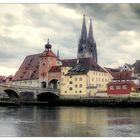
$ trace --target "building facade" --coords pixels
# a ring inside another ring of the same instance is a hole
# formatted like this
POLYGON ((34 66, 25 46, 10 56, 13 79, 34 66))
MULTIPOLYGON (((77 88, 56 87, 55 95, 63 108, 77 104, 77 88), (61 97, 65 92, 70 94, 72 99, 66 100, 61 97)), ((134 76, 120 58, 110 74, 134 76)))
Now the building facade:
POLYGON ((81 59, 77 59, 77 62, 73 67, 69 66, 65 66, 61 67, 63 74, 62 72, 61 81, 61 90, 60 95, 63 96, 71 97, 75 96, 79 97, 89 97, 94 96, 99 92, 106 92, 107 90, 107 85, 111 80, 109 74, 100 66, 91 58, 79 58, 81 59))
POLYGON ((59 67, 61 62, 60 61, 57 57, 52 51, 51 49, 52 47, 48 39, 48 43, 45 45, 45 49, 43 53, 32 55, 26 56, 26 57, 18 70, 13 78, 12 83, 14 85, 22 86, 29 87, 27 86, 34 87, 51 88, 59 88, 60 86, 60 76, 61 74, 60 69, 59 67))

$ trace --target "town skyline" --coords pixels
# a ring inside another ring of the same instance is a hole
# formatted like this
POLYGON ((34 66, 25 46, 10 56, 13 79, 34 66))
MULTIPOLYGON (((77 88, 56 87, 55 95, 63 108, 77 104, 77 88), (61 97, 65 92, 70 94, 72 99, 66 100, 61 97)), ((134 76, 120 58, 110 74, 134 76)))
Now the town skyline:
POLYGON ((28 55, 40 53, 44 51, 44 46, 48 38, 49 38, 52 45, 52 50, 56 53, 58 48, 60 53, 60 58, 77 58, 77 52, 78 40, 81 33, 82 19, 84 14, 86 15, 86 19, 87 29, 89 28, 89 19, 92 18, 93 20, 93 32, 95 40, 97 45, 98 59, 101 66, 113 67, 117 67, 122 65, 125 63, 129 63, 131 64, 135 62, 135 60, 139 59, 139 41, 140 43, 139 34, 139 10, 139 4, 0 4, 2 11, 0 14, 1 27, 0 32, 1 47, 0 52, 1 60, 0 58, 1 65, 0 67, 2 75, 6 75, 13 74, 17 71, 24 58, 28 55))

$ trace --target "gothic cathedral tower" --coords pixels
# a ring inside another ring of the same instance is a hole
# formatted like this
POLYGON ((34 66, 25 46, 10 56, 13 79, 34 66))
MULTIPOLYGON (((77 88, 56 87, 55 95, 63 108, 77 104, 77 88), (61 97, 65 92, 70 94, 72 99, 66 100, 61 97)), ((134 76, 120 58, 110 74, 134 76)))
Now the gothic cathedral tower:
POLYGON ((79 40, 78 47, 77 57, 80 58, 89 58, 87 57, 93 58, 96 63, 97 63, 97 54, 96 43, 93 36, 92 20, 91 18, 90 20, 89 33, 87 37, 87 32, 86 25, 85 14, 83 17, 83 21, 81 35, 79 40))

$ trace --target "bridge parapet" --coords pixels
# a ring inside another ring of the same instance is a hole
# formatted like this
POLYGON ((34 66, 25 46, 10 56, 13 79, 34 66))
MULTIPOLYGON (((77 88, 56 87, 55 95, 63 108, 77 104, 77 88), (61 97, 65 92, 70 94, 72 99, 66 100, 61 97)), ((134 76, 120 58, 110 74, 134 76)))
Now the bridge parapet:
POLYGON ((12 86, 4 85, 0 85, 0 93, 1 91, 5 92, 6 90, 10 90, 16 92, 20 98, 20 93, 27 92, 32 92, 33 93, 35 98, 37 98, 35 97, 42 93, 51 93, 56 95, 59 96, 59 94, 60 90, 56 89, 48 88, 32 87, 20 86, 16 86, 10 85, 12 86))

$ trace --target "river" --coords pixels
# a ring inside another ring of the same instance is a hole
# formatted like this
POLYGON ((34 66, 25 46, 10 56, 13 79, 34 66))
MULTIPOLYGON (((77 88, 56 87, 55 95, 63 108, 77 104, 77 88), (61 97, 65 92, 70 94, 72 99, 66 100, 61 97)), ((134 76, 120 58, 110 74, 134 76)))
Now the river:
POLYGON ((30 137, 42 137, 49 136, 58 137, 62 136, 67 137, 82 137, 86 136, 86 137, 90 136, 94 137, 107 136, 111 137, 112 136, 118 137, 121 136, 140 136, 140 108, 116 108, 94 107, 50 107, 28 106, 23 106, 21 107, 0 107, 0 136, 11 136, 21 137, 25 136, 30 137))

